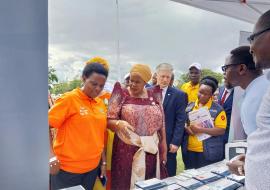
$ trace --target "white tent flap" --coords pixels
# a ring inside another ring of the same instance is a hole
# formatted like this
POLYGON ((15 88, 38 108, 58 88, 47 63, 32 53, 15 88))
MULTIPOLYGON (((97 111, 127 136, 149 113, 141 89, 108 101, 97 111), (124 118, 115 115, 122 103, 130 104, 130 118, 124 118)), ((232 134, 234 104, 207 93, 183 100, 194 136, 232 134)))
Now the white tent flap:
POLYGON ((235 18, 241 20, 251 23, 255 23, 260 15, 270 9, 270 0, 171 0, 176 2, 181 3, 195 7, 206 10, 235 18))

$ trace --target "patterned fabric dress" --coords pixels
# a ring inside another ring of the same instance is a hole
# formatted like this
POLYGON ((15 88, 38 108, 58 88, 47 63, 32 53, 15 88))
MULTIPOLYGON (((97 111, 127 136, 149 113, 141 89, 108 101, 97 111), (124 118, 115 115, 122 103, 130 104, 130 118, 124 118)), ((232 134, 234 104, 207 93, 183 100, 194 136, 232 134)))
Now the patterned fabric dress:
MULTIPOLYGON (((147 89, 148 98, 137 98, 131 97, 127 89, 121 87, 120 83, 116 83, 109 103, 108 115, 108 119, 124 120, 134 127, 137 134, 141 136, 152 136, 156 132, 160 133, 158 132, 164 125, 164 116, 161 102, 161 92, 159 88, 147 89)), ((111 172, 112 180, 111 189, 124 190, 130 189, 131 173, 133 156, 138 149, 138 147, 126 144, 115 135, 113 146, 112 161, 112 167, 111 172)), ((146 174, 145 178, 148 179, 156 177, 156 155, 148 153, 146 153, 146 174)), ((161 177, 167 177, 165 168, 161 166, 161 177)), ((160 153, 164 150, 159 149, 160 153)))

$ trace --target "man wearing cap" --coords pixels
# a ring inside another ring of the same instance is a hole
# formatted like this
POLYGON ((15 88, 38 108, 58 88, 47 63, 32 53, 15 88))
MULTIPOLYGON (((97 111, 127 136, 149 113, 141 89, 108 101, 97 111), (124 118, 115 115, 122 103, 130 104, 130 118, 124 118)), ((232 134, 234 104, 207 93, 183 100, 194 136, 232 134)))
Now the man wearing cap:
POLYGON ((190 80, 189 82, 185 83, 181 86, 181 90, 185 92, 188 96, 188 102, 194 102, 198 99, 197 98, 199 87, 199 83, 201 75, 201 64, 199 63, 194 63, 189 66, 189 71, 188 76, 190 80))
POLYGON ((167 162, 166 166, 168 171, 169 176, 175 176, 176 172, 177 160, 176 162, 177 151, 183 140, 184 128, 185 123, 186 119, 186 114, 185 110, 187 105, 187 95, 183 92, 177 89, 170 86, 170 84, 173 72, 173 66, 167 63, 163 63, 158 65, 156 69, 157 77, 157 83, 162 90, 162 97, 165 120, 166 140, 168 149, 167 158, 167 162))

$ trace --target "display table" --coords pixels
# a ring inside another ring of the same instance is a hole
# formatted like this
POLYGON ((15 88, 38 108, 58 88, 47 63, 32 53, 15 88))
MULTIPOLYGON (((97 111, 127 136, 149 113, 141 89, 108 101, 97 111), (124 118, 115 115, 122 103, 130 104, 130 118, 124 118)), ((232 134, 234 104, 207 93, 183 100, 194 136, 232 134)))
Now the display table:
POLYGON ((245 176, 237 176, 230 173, 226 164, 226 160, 213 164, 197 169, 184 170, 183 172, 176 176, 167 178, 162 180, 154 179, 138 182, 136 184, 136 190, 144 189, 145 190, 154 190, 158 189, 167 190, 197 190, 236 190, 244 189, 244 184, 245 176))

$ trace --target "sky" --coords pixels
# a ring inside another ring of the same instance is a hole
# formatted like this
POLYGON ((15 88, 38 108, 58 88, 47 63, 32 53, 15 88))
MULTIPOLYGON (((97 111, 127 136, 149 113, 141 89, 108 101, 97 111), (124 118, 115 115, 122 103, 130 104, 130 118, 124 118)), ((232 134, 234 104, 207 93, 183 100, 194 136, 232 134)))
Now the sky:
POLYGON ((176 78, 179 78, 181 73, 187 72, 189 65, 194 62, 200 62, 203 68, 208 68, 215 71, 222 72, 220 68, 224 63, 226 57, 230 51, 239 45, 240 31, 252 31, 253 25, 248 23, 214 13, 209 12, 171 1, 167 0, 118 0, 118 18, 117 11, 116 0, 78 0, 74 1, 66 0, 49 0, 49 65, 56 69, 56 73, 61 82, 74 79, 79 77, 86 61, 94 56, 100 56, 108 60, 110 65, 109 81, 113 82, 122 78, 130 69, 133 64, 138 63, 148 64, 153 71, 158 64, 166 62, 172 64, 175 70, 176 78), (116 47, 119 39, 119 49, 116 47), (119 57, 116 55, 119 50, 119 57))

